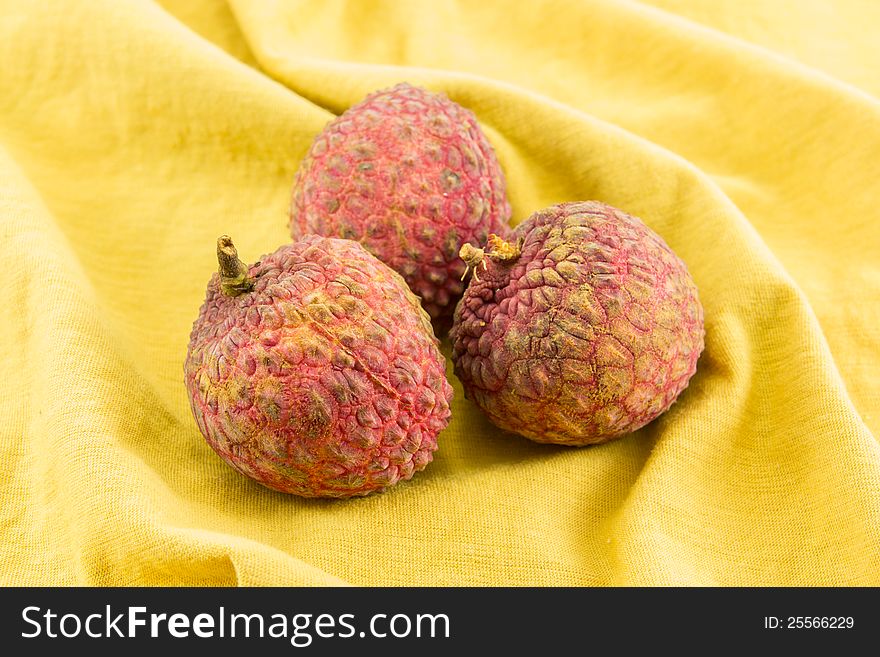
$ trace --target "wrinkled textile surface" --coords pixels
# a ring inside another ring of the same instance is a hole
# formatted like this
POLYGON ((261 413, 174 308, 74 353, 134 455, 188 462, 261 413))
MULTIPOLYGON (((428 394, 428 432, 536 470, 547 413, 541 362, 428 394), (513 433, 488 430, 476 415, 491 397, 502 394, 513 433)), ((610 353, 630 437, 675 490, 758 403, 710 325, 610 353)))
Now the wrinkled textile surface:
POLYGON ((539 2, 199 0, 20 1, 0 6, 0 250, 4 283, 0 364, 0 582, 5 584, 358 585, 880 585, 880 95, 879 4, 857 1, 564 0, 539 2), (456 386, 453 419, 428 470, 384 494, 347 501, 304 500, 263 489, 223 464, 198 433, 183 386, 183 363, 190 329, 215 264, 215 238, 228 232, 248 262, 286 242, 289 191, 298 162, 323 124, 371 91, 405 81, 442 91, 477 114, 506 172, 515 222, 554 202, 599 199, 642 218, 687 262, 705 304, 707 345, 692 383, 668 414, 633 435, 601 447, 576 449, 535 444, 493 428, 456 386))

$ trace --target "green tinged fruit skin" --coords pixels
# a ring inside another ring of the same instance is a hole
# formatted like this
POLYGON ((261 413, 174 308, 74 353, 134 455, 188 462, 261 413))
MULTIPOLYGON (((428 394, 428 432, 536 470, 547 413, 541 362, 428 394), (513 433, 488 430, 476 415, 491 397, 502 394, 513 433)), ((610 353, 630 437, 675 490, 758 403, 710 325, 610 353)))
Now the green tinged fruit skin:
POLYGON ((468 398, 474 401, 496 425, 536 441, 576 446, 601 443, 639 429, 666 411, 688 384, 704 346, 703 310, 693 280, 682 262, 658 235, 636 218, 600 202, 576 202, 556 205, 534 214, 515 229, 509 243, 491 236, 486 250, 464 246, 461 254, 472 271, 471 281, 455 311, 451 336, 455 370, 468 398))
POLYGON ((271 489, 307 497, 345 497, 365 495, 409 478, 431 462, 438 435, 449 421, 452 389, 445 377, 445 363, 427 315, 400 276, 369 254, 357 242, 311 236, 282 247, 248 268, 240 261, 229 237, 218 239, 219 272, 210 279, 205 300, 192 330, 185 365, 185 381, 194 417, 208 444, 234 469, 271 489))
POLYGON ((448 327, 455 304, 464 288, 461 278, 465 267, 457 255, 462 244, 481 245, 490 233, 507 235, 510 212, 504 176, 493 150, 472 113, 442 95, 403 83, 372 94, 328 124, 315 140, 297 172, 292 191, 290 230, 294 240, 308 233, 356 240, 402 276, 439 327, 448 327))

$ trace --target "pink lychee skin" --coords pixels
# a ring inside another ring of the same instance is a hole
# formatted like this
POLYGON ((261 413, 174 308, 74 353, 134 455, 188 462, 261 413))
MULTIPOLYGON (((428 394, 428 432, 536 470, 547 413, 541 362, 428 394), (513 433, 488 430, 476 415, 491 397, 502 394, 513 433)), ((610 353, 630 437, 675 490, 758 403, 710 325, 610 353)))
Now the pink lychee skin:
POLYGON ((308 236, 269 255, 248 269, 255 282, 253 290, 232 298, 220 292, 218 273, 210 279, 205 301, 194 324, 185 365, 186 385, 195 419, 210 446, 233 468, 270 488, 307 497, 345 497, 369 494, 408 478, 428 465, 437 446, 437 436, 449 421, 452 389, 445 377, 445 362, 427 316, 401 278, 353 241, 308 236))
POLYGON ((600 443, 639 429, 668 409, 688 383, 704 345, 703 313, 695 285, 684 264, 657 235, 636 218, 599 202, 562 203, 534 214, 516 228, 510 242, 522 241, 522 254, 509 264, 486 256, 486 269, 479 265, 456 310, 451 336, 456 376, 461 380, 466 393, 498 426, 540 442, 579 445, 600 443))
POLYGON ((511 210, 506 194, 505 180, 493 149, 471 113, 448 98, 404 83, 372 94, 328 124, 317 137, 296 173, 291 202, 290 229, 294 240, 308 233, 358 240, 372 253, 401 274, 433 319, 449 319, 464 288, 461 278, 465 267, 457 255, 462 243, 483 244, 489 233, 508 235, 511 210))

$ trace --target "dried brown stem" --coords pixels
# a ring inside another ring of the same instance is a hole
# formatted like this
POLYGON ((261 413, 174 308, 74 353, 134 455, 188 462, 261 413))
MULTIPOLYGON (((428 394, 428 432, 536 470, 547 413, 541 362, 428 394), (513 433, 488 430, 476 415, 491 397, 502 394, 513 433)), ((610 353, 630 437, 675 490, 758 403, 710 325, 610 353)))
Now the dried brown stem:
POLYGON ((460 249, 459 256, 466 263, 466 268, 462 277, 463 281, 469 270, 473 272, 474 280, 480 281, 476 270, 481 264, 484 271, 486 267, 486 257, 503 263, 512 262, 519 258, 523 241, 521 237, 516 244, 508 243, 495 234, 490 233, 485 250, 466 243, 460 249))
POLYGON ((238 257, 237 251, 230 237, 223 234, 217 240, 217 255, 219 267, 221 293, 228 296, 236 296, 249 291, 253 288, 254 280, 248 276, 248 267, 238 257))

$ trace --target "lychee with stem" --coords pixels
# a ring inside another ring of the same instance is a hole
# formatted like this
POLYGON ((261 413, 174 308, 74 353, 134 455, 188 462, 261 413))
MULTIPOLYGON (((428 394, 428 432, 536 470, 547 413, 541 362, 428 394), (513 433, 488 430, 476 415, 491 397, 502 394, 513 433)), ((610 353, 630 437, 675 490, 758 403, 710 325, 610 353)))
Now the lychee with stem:
POLYGON ((515 229, 509 241, 491 235, 485 249, 464 245, 460 255, 474 274, 456 310, 451 336, 455 371, 467 394, 496 425, 539 442, 579 445, 601 443, 637 430, 667 410, 689 383, 704 345, 703 311, 694 282, 685 265, 659 236, 638 219, 598 201, 558 204, 532 215, 515 229))
POLYGON ((428 317, 400 276, 352 241, 312 236, 282 247, 249 267, 240 261, 231 240, 224 235, 217 242, 219 269, 209 281, 206 297, 192 329, 185 367, 185 381, 194 417, 208 444, 233 468, 272 489, 308 497, 345 497, 369 494, 408 478, 431 462, 439 434, 449 421, 452 390, 445 377, 445 364, 428 317))

